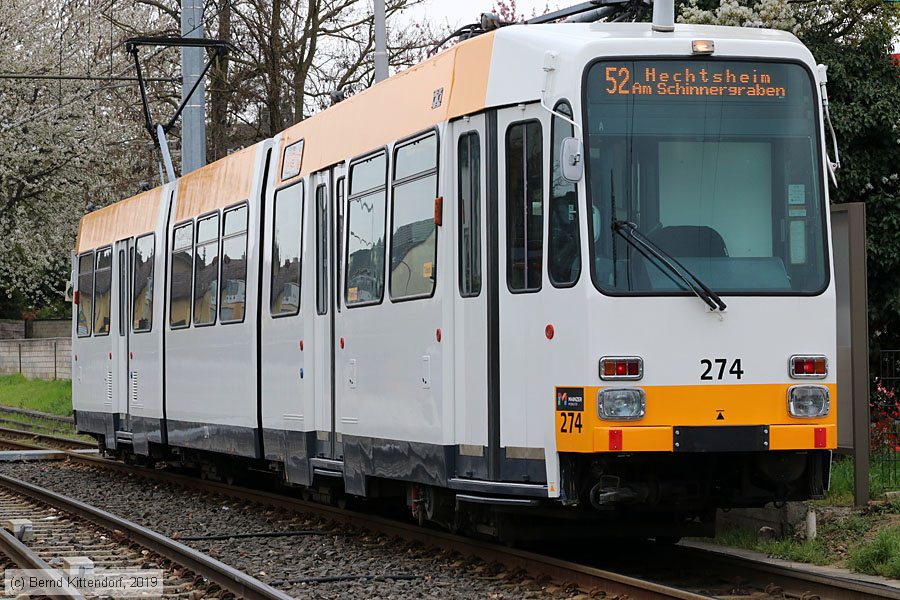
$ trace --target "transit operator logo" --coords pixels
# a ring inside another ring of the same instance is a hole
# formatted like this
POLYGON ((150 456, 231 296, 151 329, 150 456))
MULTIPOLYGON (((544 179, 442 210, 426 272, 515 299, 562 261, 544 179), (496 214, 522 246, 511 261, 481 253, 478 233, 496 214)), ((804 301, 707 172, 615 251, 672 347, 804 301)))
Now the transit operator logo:
POLYGON ((556 388, 556 409, 562 411, 562 410, 575 411, 582 411, 584 407, 584 388, 561 388, 556 388))

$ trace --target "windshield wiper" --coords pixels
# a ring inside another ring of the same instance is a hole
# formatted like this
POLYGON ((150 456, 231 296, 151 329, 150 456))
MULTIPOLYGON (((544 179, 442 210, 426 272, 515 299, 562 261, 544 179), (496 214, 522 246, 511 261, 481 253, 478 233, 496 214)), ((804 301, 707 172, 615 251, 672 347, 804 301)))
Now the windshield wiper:
POLYGON ((655 264, 665 266, 670 272, 674 274, 713 311, 717 310, 724 311, 727 307, 722 298, 675 258, 645 236, 639 231, 633 222, 622 220, 613 220, 613 230, 620 235, 633 247, 650 260, 648 252, 656 259, 655 264))

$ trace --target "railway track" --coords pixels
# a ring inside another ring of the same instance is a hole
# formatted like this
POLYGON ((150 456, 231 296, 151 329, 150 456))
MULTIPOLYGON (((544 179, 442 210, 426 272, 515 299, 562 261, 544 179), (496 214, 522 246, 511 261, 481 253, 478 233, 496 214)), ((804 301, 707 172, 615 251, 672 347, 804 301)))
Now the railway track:
MULTIPOLYGON (((33 525, 35 538, 27 545, 6 531, 0 531, 0 552, 19 568, 49 570, 65 557, 85 557, 91 560, 96 568, 141 569, 161 569, 163 573, 163 598, 220 598, 239 597, 257 600, 286 600, 290 597, 252 577, 178 542, 146 528, 86 504, 51 491, 7 476, 0 475, 0 516, 4 520, 14 518, 29 519, 33 525)), ((81 598, 76 589, 66 589, 61 595, 67 598, 81 598)))
POLYGON ((0 427, 0 449, 4 445, 12 445, 14 449, 49 449, 72 450, 83 450, 96 449, 97 445, 89 441, 43 433, 19 430, 11 428, 0 427))
MULTIPOLYGON (((734 594, 756 593, 776 597, 812 599, 900 598, 899 590, 850 579, 844 579, 781 566, 766 562, 728 556, 702 549, 685 547, 650 549, 651 554, 660 554, 645 562, 671 565, 671 573, 661 576, 669 585, 648 581, 653 573, 615 567, 615 573, 600 562, 585 561, 583 555, 565 558, 503 547, 490 543, 423 528, 396 520, 301 500, 281 494, 221 484, 163 470, 153 470, 68 451, 69 459, 92 467, 123 472, 154 480, 231 498, 295 512, 316 514, 332 521, 457 552, 531 573, 538 573, 588 592, 643 598, 694 598, 727 597, 734 594), (691 565, 703 565, 722 573, 717 585, 705 585, 689 577, 679 577, 692 570, 691 565)), ((0 428, 0 448, 40 448, 49 443, 69 445, 66 451, 91 445, 80 441, 0 428), (26 439, 42 441, 45 445, 30 444, 26 439), (5 436, 18 436, 19 440, 10 440, 5 436)))
POLYGON ((4 406, 0 406, 0 415, 4 414, 8 415, 55 422, 74 427, 74 418, 70 416, 62 416, 40 411, 4 406))
POLYGON ((728 556, 706 550, 679 546, 652 545, 641 550, 646 568, 623 565, 610 568, 608 560, 591 560, 592 552, 586 551, 577 556, 559 556, 510 548, 441 531, 428 529, 396 520, 305 501, 275 493, 221 484, 163 470, 151 470, 91 456, 72 454, 70 459, 83 465, 132 474, 151 480, 293 512, 312 513, 333 521, 446 550, 450 550, 535 574, 540 574, 589 593, 603 592, 609 596, 627 596, 631 598, 729 598, 737 596, 813 599, 900 598, 900 590, 854 579, 834 577, 770 563, 728 556), (690 575, 696 572, 701 565, 706 573, 717 573, 716 581, 690 575), (669 565, 663 573, 653 565, 669 565))
MULTIPOLYGON (((602 592, 611 597, 699 600, 707 596, 628 576, 539 554, 509 548, 440 531, 431 530, 385 518, 294 499, 273 493, 229 486, 168 472, 140 468, 100 458, 90 457, 82 462, 79 454, 70 454, 71 460, 96 468, 109 469, 153 480, 268 507, 284 509, 292 512, 313 513, 334 522, 446 550, 455 551, 467 557, 477 557, 489 562, 501 563, 512 570, 520 569, 530 573, 536 573, 587 591, 602 592)), ((340 580, 344 576, 338 575, 333 577, 318 578, 314 577, 309 580, 333 579, 340 580)))
POLYGON ((4 439, 0 439, 0 451, 10 451, 29 450, 33 450, 39 447, 35 445, 17 441, 4 439))

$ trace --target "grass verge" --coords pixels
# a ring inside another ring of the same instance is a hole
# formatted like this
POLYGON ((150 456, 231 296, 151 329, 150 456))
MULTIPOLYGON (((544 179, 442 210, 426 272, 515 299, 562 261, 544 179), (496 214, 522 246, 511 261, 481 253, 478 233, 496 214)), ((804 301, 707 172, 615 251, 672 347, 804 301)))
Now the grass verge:
MULTIPOLYGON (((53 381, 33 379, 28 379, 20 374, 0 376, 0 405, 38 411, 61 416, 72 416, 71 382, 64 380, 53 381)), ((19 414, 0 414, 0 427, 15 429, 37 433, 49 434, 91 441, 90 437, 76 434, 73 426, 57 421, 19 414)))
POLYGON ((798 541, 791 538, 777 539, 762 539, 754 532, 738 529, 729 529, 718 534, 714 540, 717 544, 757 551, 774 558, 823 565, 831 564, 835 557, 829 550, 826 544, 822 539, 798 541))
MULTIPOLYGON (((854 468, 852 457, 836 458, 832 464, 830 487, 826 494, 825 498, 812 502, 817 506, 853 506, 854 468)), ((883 498, 886 491, 900 488, 900 453, 889 455, 874 453, 870 456, 870 464, 869 481, 871 498, 877 500, 883 498)))
POLYGON ((757 532, 740 529, 726 529, 719 532, 713 543, 757 551, 773 558, 823 565, 845 567, 857 572, 900 579, 900 498, 872 504, 863 509, 815 506, 818 519, 818 536, 813 540, 800 540, 789 537, 781 539, 763 539, 757 532))
POLYGON ((894 526, 880 530, 875 538, 861 545, 850 553, 848 565, 852 570, 868 574, 894 578, 900 578, 900 526, 894 526))
POLYGON ((62 416, 72 416, 71 382, 66 380, 49 381, 45 380, 30 380, 21 375, 12 375, 0 376, 0 405, 39 411, 62 416))

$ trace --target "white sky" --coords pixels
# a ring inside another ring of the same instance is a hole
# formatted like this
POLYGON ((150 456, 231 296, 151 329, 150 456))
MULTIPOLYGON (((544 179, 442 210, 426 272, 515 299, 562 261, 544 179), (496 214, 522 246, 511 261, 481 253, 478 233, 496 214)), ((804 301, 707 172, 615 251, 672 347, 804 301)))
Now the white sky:
MULTIPOLYGON (((495 5, 495 0, 424 0, 423 3, 406 11, 406 15, 412 22, 426 20, 437 26, 448 24, 452 27, 457 27, 467 24, 477 22, 482 12, 493 12, 495 5)), ((516 0, 516 13, 530 17, 534 14, 543 14, 547 8, 554 10, 562 6, 569 6, 578 2, 575 0, 516 0)))

